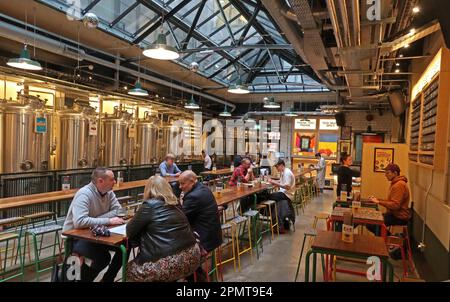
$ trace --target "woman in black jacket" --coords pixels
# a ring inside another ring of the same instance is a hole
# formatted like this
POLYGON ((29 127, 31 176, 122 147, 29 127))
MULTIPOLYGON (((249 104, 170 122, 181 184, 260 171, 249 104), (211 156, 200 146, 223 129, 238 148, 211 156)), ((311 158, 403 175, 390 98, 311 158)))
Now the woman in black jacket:
POLYGON ((130 242, 136 242, 140 248, 140 252, 134 260, 128 264, 127 273, 128 280, 137 282, 174 281, 183 278, 192 274, 200 264, 201 252, 186 217, 180 208, 169 184, 165 179, 159 176, 152 176, 144 188, 144 202, 126 228, 130 242))

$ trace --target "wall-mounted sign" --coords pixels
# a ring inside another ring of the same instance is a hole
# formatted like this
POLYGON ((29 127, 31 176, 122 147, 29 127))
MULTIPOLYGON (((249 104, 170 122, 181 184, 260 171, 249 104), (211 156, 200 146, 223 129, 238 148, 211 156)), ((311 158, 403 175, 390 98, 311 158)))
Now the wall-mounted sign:
POLYGON ((339 128, 337 125, 336 120, 334 119, 321 119, 320 122, 319 129, 322 130, 338 130, 339 128))
POLYGON ((98 130, 97 123, 98 122, 94 120, 90 120, 89 123, 89 135, 92 136, 97 136, 98 130))
POLYGON ((47 119, 44 117, 36 117, 35 120, 35 132, 38 133, 46 133, 47 131, 47 119))
POLYGON ((295 119, 295 129, 302 130, 315 130, 316 128, 316 119, 295 119))

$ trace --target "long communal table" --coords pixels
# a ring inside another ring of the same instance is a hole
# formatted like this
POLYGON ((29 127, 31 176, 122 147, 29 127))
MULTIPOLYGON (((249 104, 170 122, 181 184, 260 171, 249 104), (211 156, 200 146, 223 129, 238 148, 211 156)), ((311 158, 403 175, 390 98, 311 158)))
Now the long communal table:
MULTIPOLYGON (((12 197, 4 198, 0 198, 0 211, 3 210, 22 207, 27 206, 44 203, 56 202, 64 200, 73 199, 76 193, 79 189, 75 189, 61 191, 57 191, 28 195, 12 197)), ((147 184, 147 179, 143 179, 145 180, 140 180, 121 183, 119 186, 114 186, 113 191, 115 192, 133 189, 143 187, 147 184)), ((165 177, 169 183, 177 182, 179 177, 170 177, 165 177)))
MULTIPOLYGON (((128 255, 127 254, 127 246, 128 242, 127 237, 119 234, 111 233, 111 237, 95 237, 89 229, 74 229, 63 233, 62 235, 66 237, 65 252, 66 256, 70 255, 73 248, 73 240, 76 239, 85 240, 103 245, 116 247, 120 248, 122 255, 122 281, 126 282, 126 271, 128 255)), ((217 205, 225 205, 240 199, 257 193, 272 188, 272 186, 267 184, 262 184, 260 185, 256 185, 252 187, 244 186, 240 188, 234 187, 225 189, 220 193, 219 197, 217 193, 215 194, 217 205)), ((145 185, 146 181, 145 180, 141 182, 145 185)), ((168 180, 176 181, 176 178, 168 180)))
POLYGON ((200 173, 203 176, 211 176, 216 177, 220 176, 229 175, 233 174, 233 171, 229 168, 223 168, 225 169, 220 169, 213 171, 204 171, 200 173))

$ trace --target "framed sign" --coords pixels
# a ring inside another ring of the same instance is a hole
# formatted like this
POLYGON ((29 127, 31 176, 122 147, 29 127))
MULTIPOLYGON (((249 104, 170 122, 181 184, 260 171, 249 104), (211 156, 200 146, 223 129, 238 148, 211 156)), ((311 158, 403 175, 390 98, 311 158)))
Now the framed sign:
POLYGON ((45 117, 36 117, 35 120, 35 133, 46 133, 47 131, 47 118, 45 117))
POLYGON ((351 155, 351 142, 349 141, 341 140, 340 143, 340 152, 341 154, 343 153, 347 153, 345 154, 351 155))
POLYGON ((320 123, 319 128, 321 130, 338 130, 339 128, 337 125, 336 120, 334 119, 320 119, 320 123))
POLYGON ((345 127, 341 127, 341 135, 340 139, 343 140, 351 140, 351 134, 352 128, 349 126, 343 126, 345 127))
POLYGON ((316 128, 316 119, 295 119, 295 129, 300 130, 315 130, 316 128))
POLYGON ((394 149, 392 148, 375 148, 374 153, 374 172, 385 172, 385 169, 389 164, 394 162, 394 149))

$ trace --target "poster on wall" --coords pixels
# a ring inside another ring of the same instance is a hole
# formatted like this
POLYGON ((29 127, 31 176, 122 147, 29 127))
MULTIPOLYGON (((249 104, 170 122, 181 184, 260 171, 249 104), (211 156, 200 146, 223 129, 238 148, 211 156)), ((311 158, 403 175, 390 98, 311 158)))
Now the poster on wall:
POLYGON ((385 172, 385 169, 389 164, 394 162, 394 149, 392 148, 375 148, 374 155, 374 172, 385 172))
POLYGON ((343 140, 351 140, 351 132, 352 128, 349 126, 343 126, 345 127, 341 127, 341 135, 340 139, 343 140))
POLYGON ((345 154, 351 155, 351 143, 352 142, 348 141, 341 140, 340 143, 340 152, 341 154, 343 153, 347 153, 345 154))

